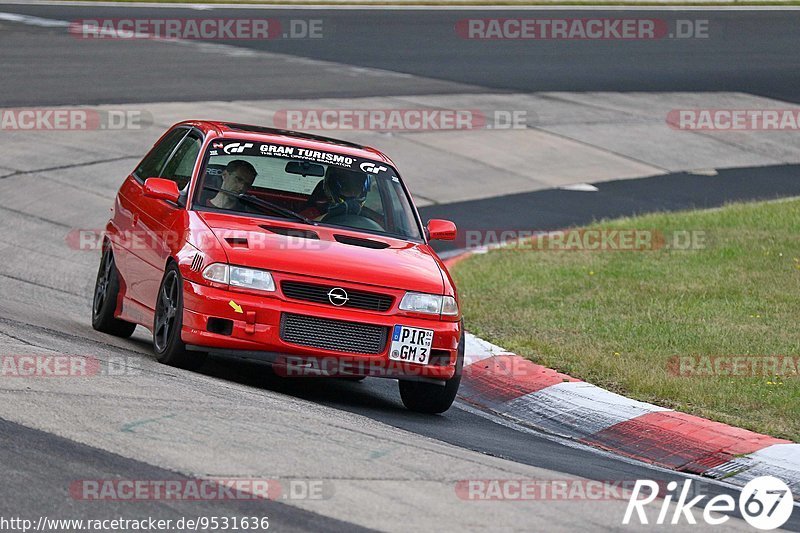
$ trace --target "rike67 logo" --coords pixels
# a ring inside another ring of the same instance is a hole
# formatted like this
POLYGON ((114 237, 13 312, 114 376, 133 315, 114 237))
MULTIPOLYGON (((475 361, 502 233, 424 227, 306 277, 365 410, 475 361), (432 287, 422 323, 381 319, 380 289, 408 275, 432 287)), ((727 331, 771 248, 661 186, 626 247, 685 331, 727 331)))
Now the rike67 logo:
MULTIPOLYGON (((746 522, 756 529, 763 530, 774 530, 785 524, 792 514, 793 506, 793 496, 786 483, 774 476, 762 476, 753 479, 744 486, 738 500, 739 511, 746 522)), ((729 494, 719 494, 702 503, 706 495, 700 495, 690 498, 692 479, 686 479, 678 493, 678 483, 674 480, 667 485, 668 493, 663 499, 656 519, 652 523, 659 525, 668 524, 679 524, 684 520, 689 524, 697 524, 694 511, 702 512, 702 519, 709 525, 722 525, 730 519, 729 513, 735 512, 737 502, 729 494), (670 514, 670 505, 673 500, 673 494, 677 496, 674 507, 670 514)), ((653 480, 637 480, 628 503, 622 522, 626 526, 637 519, 640 524, 650 524, 645 508, 659 497, 659 485, 653 480), (646 496, 640 497, 644 488, 646 496)))

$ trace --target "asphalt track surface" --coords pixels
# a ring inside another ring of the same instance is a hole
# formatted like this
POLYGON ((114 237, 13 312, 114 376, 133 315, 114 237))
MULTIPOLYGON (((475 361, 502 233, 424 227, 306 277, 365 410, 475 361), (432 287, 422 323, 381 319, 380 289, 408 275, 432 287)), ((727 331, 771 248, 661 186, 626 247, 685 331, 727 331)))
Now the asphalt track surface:
MULTIPOLYGON (((86 519, 105 519, 112 516, 126 516, 130 510, 130 504, 126 502, 108 503, 99 507, 92 501, 76 501, 64 497, 64 488, 81 479, 107 479, 111 478, 134 479, 187 480, 187 477, 140 462, 0 419, 0 440, 5 458, 0 470, 8 487, 27 487, 26 490, 4 491, 3 516, 39 516, 62 517, 71 516, 86 519), (38 502, 33 509, 30 501, 38 502)), ((160 519, 177 521, 185 516, 270 516, 270 527, 283 531, 333 530, 370 531, 352 524, 343 523, 269 500, 249 501, 232 500, 226 503, 210 501, 188 502, 157 501, 141 505, 142 516, 154 516, 160 519)))
MULTIPOLYGON (((471 201, 457 202, 424 207, 420 211, 425 219, 440 218, 456 220, 473 231, 531 230, 548 231, 583 225, 602 220, 660 211, 670 211, 711 208, 738 201, 769 200, 800 195, 799 167, 795 165, 780 165, 771 167, 720 169, 715 176, 701 176, 684 172, 629 180, 621 180, 594 184, 598 191, 582 192, 553 189, 508 195, 471 201)), ((465 246, 463 241, 434 243, 439 251, 448 251, 465 246)))
MULTIPOLYGON (((393 381, 373 379, 364 382, 280 380, 258 365, 214 358, 198 374, 164 367, 153 361, 146 332, 140 329, 132 340, 112 339, 92 332, 88 319, 95 258, 60 260, 53 268, 44 263, 58 259, 63 232, 80 224, 85 214, 107 208, 110 188, 76 194, 66 209, 58 194, 43 193, 33 180, 5 182, 30 201, 0 204, 5 258, 15 267, 0 271, 0 340, 19 352, 90 354, 104 361, 122 357, 139 375, 94 380, 80 390, 67 383, 4 383, 0 386, 1 516, 104 517, 268 514, 274 530, 355 531, 364 522, 380 529, 403 529, 395 508, 366 510, 381 500, 352 489, 367 477, 408 499, 422 485, 500 471, 509 477, 579 477, 598 480, 683 479, 682 475, 655 470, 491 420, 459 405, 439 417, 418 416, 403 409, 393 381), (77 479, 183 479, 185 475, 317 477, 335 484, 337 497, 355 506, 350 510, 304 502, 138 502, 84 502, 67 497, 68 485, 77 479), (412 449, 421 456, 414 462, 405 455, 412 449)), ((259 98, 418 94, 472 90, 738 90, 794 101, 800 96, 795 49, 797 12, 752 14, 706 13, 725 28, 724 39, 697 55, 692 43, 642 43, 635 48, 546 46, 533 49, 517 44, 472 48, 442 32, 471 12, 357 12, 345 10, 324 13, 334 32, 323 47, 305 41, 269 43, 270 51, 424 76, 426 80, 367 76, 347 80, 332 71, 313 75, 291 68, 274 77, 250 71, 229 71, 218 57, 212 62, 196 51, 178 50, 175 57, 152 57, 142 48, 111 42, 81 56, 81 42, 58 31, 3 23, 0 35, 4 73, 0 85, 0 106, 14 106, 259 98)), ((599 194, 574 196, 553 191, 426 208, 424 215, 445 215, 458 220, 466 210, 475 214, 478 225, 555 228, 603 217, 653 210, 716 205, 731 199, 768 198, 799 194, 794 166, 735 171, 706 178, 703 186, 683 175, 603 184, 599 194), (615 203, 602 195, 614 191, 615 203)), ((516 530, 620 527, 619 506, 606 511, 575 503, 550 507, 519 502, 508 514, 516 518, 516 530)), ((133 8, 84 8, 0 5, 0 10, 59 19, 132 16, 133 8)), ((450 490, 450 501, 437 494, 415 500, 417 507, 404 509, 411 524, 438 505, 468 517, 476 504, 458 501, 450 490)), ((738 493, 718 484, 703 483, 704 494, 738 493)), ((158 17, 195 16, 187 10, 164 10, 158 17)), ((800 532, 800 512, 785 527, 800 532)), ((247 17, 256 13, 238 10, 225 16, 247 17)), ((304 9, 296 17, 314 17, 304 9)))
MULTIPOLYGON (((362 77, 340 80, 335 74, 297 66, 289 70, 268 66, 255 71, 233 68, 224 61, 199 55, 149 56, 143 47, 108 41, 102 48, 59 32, 4 31, 1 36, 5 70, 0 85, 0 105, 127 103, 185 100, 253 99, 340 96, 424 94, 453 91, 457 87, 472 86, 494 91, 742 91, 792 102, 800 102, 800 57, 795 52, 800 32, 800 11, 743 12, 715 10, 626 11, 625 17, 662 19, 673 29, 676 20, 708 20, 708 39, 662 39, 621 42, 613 40, 493 41, 465 40, 454 30, 457 20, 487 17, 531 17, 535 11, 419 10, 283 9, 279 10, 217 9, 206 11, 167 8, 30 6, 0 4, 3 11, 69 21, 90 18, 270 17, 280 19, 285 27, 289 19, 322 19, 322 39, 278 39, 228 42, 238 47, 388 70, 430 79, 426 82, 383 81, 362 77), (69 58, 59 52, 66 47, 75 52, 69 58), (35 56, 36 69, 26 60, 35 56)), ((549 10, 537 15, 550 18, 619 16, 618 12, 549 10)))

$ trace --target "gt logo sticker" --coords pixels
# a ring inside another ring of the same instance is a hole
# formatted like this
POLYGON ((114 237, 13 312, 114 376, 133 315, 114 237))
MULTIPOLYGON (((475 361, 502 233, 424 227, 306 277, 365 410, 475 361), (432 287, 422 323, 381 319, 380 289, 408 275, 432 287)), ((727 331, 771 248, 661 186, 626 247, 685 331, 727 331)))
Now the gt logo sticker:
POLYGON ((232 143, 225 146, 223 150, 226 154, 242 153, 245 150, 254 146, 253 143, 232 143))
POLYGON ((387 171, 389 169, 384 166, 377 166, 371 162, 365 162, 360 164, 360 169, 365 172, 376 174, 383 171, 387 171))

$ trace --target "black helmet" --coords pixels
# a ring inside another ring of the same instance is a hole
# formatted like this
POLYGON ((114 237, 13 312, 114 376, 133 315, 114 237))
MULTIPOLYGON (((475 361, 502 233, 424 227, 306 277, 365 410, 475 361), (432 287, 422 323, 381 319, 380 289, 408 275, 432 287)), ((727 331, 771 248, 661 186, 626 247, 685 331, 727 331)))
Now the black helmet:
POLYGON ((325 192, 331 200, 333 204, 337 204, 354 200, 363 205, 369 189, 370 179, 366 173, 359 171, 351 170, 333 166, 329 166, 326 171, 323 184, 325 192))

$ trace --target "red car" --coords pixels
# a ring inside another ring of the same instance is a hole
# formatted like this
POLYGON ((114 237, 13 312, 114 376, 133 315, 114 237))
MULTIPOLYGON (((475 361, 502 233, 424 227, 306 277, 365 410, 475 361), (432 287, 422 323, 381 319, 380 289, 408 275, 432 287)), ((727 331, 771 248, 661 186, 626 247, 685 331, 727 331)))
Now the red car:
POLYGON ((428 241, 456 238, 456 225, 446 220, 430 220, 425 227, 390 158, 372 148, 319 136, 255 126, 205 121, 186 121, 169 129, 121 186, 107 227, 93 301, 92 325, 97 330, 122 337, 131 336, 137 324, 150 329, 158 361, 183 368, 198 368, 209 353, 265 361, 283 376, 389 377, 398 379, 402 401, 411 411, 442 413, 451 406, 459 386, 464 354, 464 335, 455 284, 428 241))

